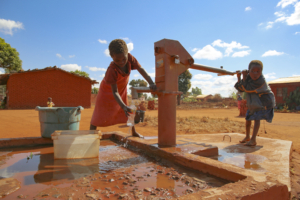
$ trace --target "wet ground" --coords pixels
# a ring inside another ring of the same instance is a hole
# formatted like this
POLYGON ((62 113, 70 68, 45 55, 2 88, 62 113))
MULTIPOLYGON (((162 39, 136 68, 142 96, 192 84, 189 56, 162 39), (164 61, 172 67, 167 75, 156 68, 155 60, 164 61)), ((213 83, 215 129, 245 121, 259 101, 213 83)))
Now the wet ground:
POLYGON ((3 197, 6 199, 94 199, 170 199, 198 191, 214 187, 220 187, 229 182, 197 171, 190 171, 157 158, 143 155, 138 150, 125 148, 121 145, 108 140, 101 140, 99 158, 89 159, 59 160, 53 160, 53 147, 49 146, 42 147, 20 148, 8 149, 0 151, 0 180, 4 180, 11 177, 20 183, 20 189, 3 197))

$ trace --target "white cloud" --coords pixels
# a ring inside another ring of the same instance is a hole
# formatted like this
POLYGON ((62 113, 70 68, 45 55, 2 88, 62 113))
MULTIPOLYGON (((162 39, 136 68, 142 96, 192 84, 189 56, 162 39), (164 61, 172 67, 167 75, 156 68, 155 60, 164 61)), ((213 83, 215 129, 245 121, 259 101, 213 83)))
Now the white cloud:
POLYGON ((131 42, 127 44, 129 54, 134 48, 133 43, 131 42))
POLYGON ((4 74, 5 73, 4 69, 0 69, 0 74, 4 74))
POLYGON ((106 71, 106 69, 104 68, 100 68, 94 67, 84 66, 87 68, 91 71, 106 71))
POLYGON ((66 65, 61 65, 61 67, 59 68, 66 70, 66 71, 70 71, 81 70, 81 66, 79 66, 76 64, 64 64, 66 65))
POLYGON ((191 81, 192 87, 197 87, 201 88, 203 94, 211 94, 213 95, 217 93, 221 94, 222 97, 228 96, 228 91, 233 88, 237 80, 236 76, 219 76, 213 75, 217 77, 214 77, 208 81, 191 81))
POLYGON ((267 29, 269 29, 273 27, 274 22, 268 22, 266 28, 267 29))
POLYGON ((272 73, 264 74, 264 77, 267 79, 274 79, 277 77, 273 76, 277 73, 273 72, 272 73))
POLYGON ((291 76, 300 76, 300 75, 294 74, 291 76))
POLYGON ((241 51, 233 53, 232 57, 243 57, 249 55, 251 50, 246 50, 248 51, 241 51))
POLYGON ((129 41, 129 38, 125 37, 126 38, 120 38, 123 39, 125 41, 129 41))
POLYGON ((280 0, 282 1, 278 2, 277 7, 282 6, 280 7, 284 8, 289 5, 291 4, 295 4, 293 3, 297 2, 297 0, 280 0))
POLYGON ((75 57, 75 55, 69 55, 69 58, 71 58, 75 57))
POLYGON ((107 41, 105 40, 98 39, 98 41, 102 44, 107 44, 107 41))
POLYGON ((192 51, 194 52, 198 50, 198 48, 193 48, 192 51))
POLYGON ((24 27, 22 23, 20 22, 16 22, 12 20, 0 19, 0 32, 4 33, 5 34, 13 35, 13 30, 18 29, 24 29, 24 27))
POLYGON ((108 57, 110 57, 109 49, 106 49, 104 52, 104 54, 108 57))
POLYGON ((270 50, 266 52, 262 55, 262 57, 273 56, 277 56, 282 55, 285 53, 283 52, 278 52, 275 50, 270 50))
POLYGON ((253 9, 249 6, 245 8, 245 11, 249 11, 253 9))
POLYGON ((138 74, 134 74, 134 77, 139 77, 141 75, 138 74))
POLYGON ((98 84, 94 84, 93 87, 93 88, 96 87, 94 88, 99 88, 102 80, 97 80, 91 77, 89 78, 92 80, 94 80, 98 82, 98 84))
POLYGON ((102 74, 98 77, 104 78, 105 74, 102 74))
POLYGON ((299 2, 297 3, 296 3, 294 7, 295 7, 295 12, 291 14, 291 16, 286 19, 287 24, 290 25, 296 25, 300 24, 300 2, 299 2))
POLYGON ((155 73, 148 73, 150 77, 154 78, 155 77, 155 73))
POLYGON ((213 76, 209 74, 197 74, 193 76, 194 79, 207 80, 209 80, 213 78, 213 76))
POLYGON ((257 26, 261 26, 265 23, 261 23, 257 26))
POLYGON ((197 50, 197 52, 192 56, 196 59, 202 59, 215 60, 223 57, 223 56, 222 52, 221 52, 217 50, 213 47, 210 45, 206 45, 206 46, 199 50, 197 50))
POLYGON ((295 35, 300 34, 300 32, 295 32, 295 35))
POLYGON ((62 56, 61 55, 57 53, 56 55, 58 58, 62 58, 62 56))
POLYGON ((218 39, 219 40, 215 40, 212 44, 214 46, 223 47, 221 48, 226 48, 225 53, 224 57, 225 56, 229 56, 233 51, 233 49, 242 49, 249 48, 248 46, 244 46, 240 44, 242 43, 238 43, 235 41, 233 41, 230 43, 223 42, 222 40, 218 39))

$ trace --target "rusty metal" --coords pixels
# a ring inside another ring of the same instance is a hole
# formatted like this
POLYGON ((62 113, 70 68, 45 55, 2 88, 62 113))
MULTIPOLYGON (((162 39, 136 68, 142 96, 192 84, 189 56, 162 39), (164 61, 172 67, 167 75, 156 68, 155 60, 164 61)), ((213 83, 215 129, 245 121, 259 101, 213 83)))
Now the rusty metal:
POLYGON ((227 135, 224 135, 223 138, 223 142, 225 138, 225 136, 228 136, 230 139, 230 143, 231 141, 231 136, 227 135))
POLYGON ((178 76, 189 68, 199 70, 211 72, 215 73, 219 73, 219 75, 234 75, 236 72, 231 72, 223 69, 211 67, 203 65, 198 64, 194 64, 194 60, 190 54, 186 50, 179 42, 175 40, 164 39, 154 43, 155 61, 155 82, 157 87, 157 91, 151 91, 150 88, 132 88, 133 94, 133 98, 137 98, 137 92, 150 92, 158 95, 158 145, 161 147, 168 147, 176 145, 176 96, 180 93, 178 90, 178 76))
POLYGON ((188 68, 199 70, 210 72, 217 73, 221 75, 233 75, 237 72, 233 72, 225 70, 221 68, 217 68, 203 65, 197 64, 192 64, 194 65, 190 65, 192 66, 188 68))

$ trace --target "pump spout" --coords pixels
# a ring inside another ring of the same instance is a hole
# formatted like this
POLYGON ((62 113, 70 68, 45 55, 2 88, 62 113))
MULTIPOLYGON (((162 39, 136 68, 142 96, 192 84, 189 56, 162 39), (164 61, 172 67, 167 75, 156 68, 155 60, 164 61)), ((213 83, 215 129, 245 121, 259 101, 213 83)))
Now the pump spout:
POLYGON ((233 75, 237 73, 235 72, 228 71, 220 68, 217 68, 213 67, 197 64, 193 63, 195 64, 193 64, 188 68, 199 70, 205 71, 209 72, 218 73, 219 77, 221 75, 233 75))
POLYGON ((130 90, 131 88, 132 99, 138 99, 138 93, 150 93, 151 91, 152 90, 148 87, 131 87, 130 90))

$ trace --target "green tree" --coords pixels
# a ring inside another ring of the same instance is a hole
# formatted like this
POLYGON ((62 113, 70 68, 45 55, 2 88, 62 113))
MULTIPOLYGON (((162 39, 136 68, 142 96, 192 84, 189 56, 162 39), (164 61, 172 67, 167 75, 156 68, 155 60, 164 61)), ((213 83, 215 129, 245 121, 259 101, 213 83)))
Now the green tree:
POLYGON ((93 87, 91 93, 94 94, 98 94, 99 88, 93 87))
POLYGON ((86 72, 78 70, 74 70, 76 71, 69 71, 72 73, 78 74, 78 75, 86 77, 89 77, 89 74, 86 72))
POLYGON ((19 57, 19 54, 16 49, 11 47, 10 44, 6 43, 4 39, 2 38, 0 38, 0 68, 4 68, 6 73, 22 70, 22 61, 19 57))
POLYGON ((201 95, 202 94, 202 90, 200 88, 196 87, 197 88, 192 88, 192 95, 194 96, 201 95))
POLYGON ((234 99, 235 101, 237 99, 237 95, 238 91, 234 88, 233 88, 229 90, 229 97, 234 99))
MULTIPOLYGON (((130 86, 135 87, 147 87, 148 85, 149 84, 145 81, 140 79, 134 80, 136 79, 132 79, 129 84, 130 86)), ((138 97, 140 98, 143 94, 144 93, 138 93, 138 97)))
MULTIPOLYGON (((179 75, 178 80, 178 90, 182 92, 183 92, 184 96, 187 92, 191 87, 191 81, 190 81, 192 77, 192 74, 188 71, 190 70, 186 70, 186 71, 179 75)), ((181 95, 178 95, 177 97, 177 101, 178 105, 180 105, 180 101, 181 95)))

